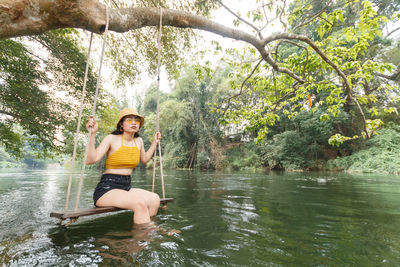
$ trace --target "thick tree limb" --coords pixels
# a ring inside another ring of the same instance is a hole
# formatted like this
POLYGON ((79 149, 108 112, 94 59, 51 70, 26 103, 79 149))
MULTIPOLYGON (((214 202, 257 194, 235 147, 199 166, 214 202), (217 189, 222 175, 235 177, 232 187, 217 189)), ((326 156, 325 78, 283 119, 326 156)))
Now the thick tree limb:
MULTIPOLYGON (((96 0, 3 0, 0 3, 0 38, 7 38, 26 35, 40 34, 49 30, 60 28, 79 28, 98 33, 103 33, 105 26, 105 6, 100 3, 96 0)), ((206 18, 188 12, 168 9, 163 9, 163 25, 184 28, 191 28, 204 30, 218 34, 227 37, 252 43, 260 42, 257 38, 245 32, 230 28, 211 21, 206 18)), ((156 26, 159 24, 160 8, 147 8, 139 7, 137 8, 122 8, 112 9, 109 11, 110 17, 109 30, 117 32, 126 32, 130 30, 151 26, 156 26)))
POLYGON ((101 32, 105 24, 105 6, 100 3, 96 0, 10 0, 2 0, 0 3, 0 38, 4 38, 27 35, 39 34, 49 30, 60 28, 81 28, 96 32, 101 32))

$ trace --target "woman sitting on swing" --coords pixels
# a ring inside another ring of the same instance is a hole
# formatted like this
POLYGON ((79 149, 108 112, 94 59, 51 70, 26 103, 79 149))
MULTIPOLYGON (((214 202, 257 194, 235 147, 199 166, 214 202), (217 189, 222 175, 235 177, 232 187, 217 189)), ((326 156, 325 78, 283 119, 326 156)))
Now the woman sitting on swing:
POLYGON ((95 136, 98 129, 98 125, 95 116, 90 116, 86 128, 92 130, 90 138, 86 164, 93 164, 102 159, 105 154, 107 155, 106 162, 106 168, 95 190, 93 197, 95 206, 100 207, 106 207, 111 206, 134 211, 133 222, 136 224, 150 223, 150 217, 157 214, 160 203, 160 197, 155 193, 143 189, 135 188, 131 188, 131 173, 141 160, 144 165, 151 159, 161 138, 161 133, 157 132, 149 149, 145 151, 143 141, 138 134, 140 127, 143 126, 144 118, 138 114, 135 109, 126 108, 121 111, 116 128, 112 133, 104 138, 97 148, 95 148, 95 136))

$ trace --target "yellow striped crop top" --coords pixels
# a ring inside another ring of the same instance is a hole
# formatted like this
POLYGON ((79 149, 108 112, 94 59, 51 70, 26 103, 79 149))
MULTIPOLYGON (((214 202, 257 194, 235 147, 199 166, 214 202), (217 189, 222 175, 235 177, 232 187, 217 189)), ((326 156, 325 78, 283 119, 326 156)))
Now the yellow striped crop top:
POLYGON ((137 146, 135 139, 134 140, 136 146, 132 147, 123 145, 123 137, 121 134, 121 146, 113 153, 109 156, 107 157, 106 162, 106 169, 129 169, 134 168, 139 164, 140 156, 140 151, 137 146))

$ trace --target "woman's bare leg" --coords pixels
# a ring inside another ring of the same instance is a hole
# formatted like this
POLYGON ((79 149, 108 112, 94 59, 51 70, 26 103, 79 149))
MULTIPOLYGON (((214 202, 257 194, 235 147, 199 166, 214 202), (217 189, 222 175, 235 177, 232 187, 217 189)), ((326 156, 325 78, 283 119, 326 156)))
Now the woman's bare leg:
POLYGON ((141 224, 150 222, 150 216, 148 207, 146 202, 143 198, 136 196, 131 191, 127 191, 118 189, 114 189, 109 191, 102 196, 97 200, 96 205, 100 207, 109 206, 132 210, 134 213, 133 218, 133 222, 137 224, 141 224))
POLYGON ((154 216, 157 214, 160 204, 160 198, 158 194, 142 189, 136 188, 130 189, 130 191, 134 192, 132 193, 138 196, 139 195, 146 201, 149 211, 150 216, 154 216))
POLYGON ((160 203, 158 195, 154 193, 141 189, 132 189, 128 191, 118 189, 114 189, 109 191, 102 196, 97 200, 96 205, 100 207, 111 206, 125 209, 129 209, 134 212, 133 219, 134 224, 141 224, 150 222, 150 216, 153 216, 157 214, 158 208, 160 203))

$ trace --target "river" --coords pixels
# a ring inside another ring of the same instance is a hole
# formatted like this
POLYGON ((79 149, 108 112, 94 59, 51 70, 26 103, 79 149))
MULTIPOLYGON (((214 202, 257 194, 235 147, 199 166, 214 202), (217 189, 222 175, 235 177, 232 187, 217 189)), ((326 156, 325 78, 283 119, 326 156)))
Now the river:
MULTIPOLYGON (((165 171, 166 196, 175 198, 166 210, 162 210, 154 217, 152 226, 140 227, 132 225, 132 214, 128 211, 83 217, 66 229, 57 225, 57 220, 49 217, 50 211, 63 210, 69 172, 61 168, 41 170, 0 169, 0 266, 400 266, 400 176, 330 173, 199 172, 187 171, 165 171)), ((80 208, 92 207, 92 193, 101 175, 93 170, 86 174, 80 200, 80 208)), ((151 190, 152 171, 135 170, 132 181, 133 186, 151 190)), ((73 179, 73 193, 75 193, 79 178, 78 172, 73 179)), ((155 191, 161 192, 158 180, 155 191)), ((76 200, 73 194, 70 200, 76 200)))

